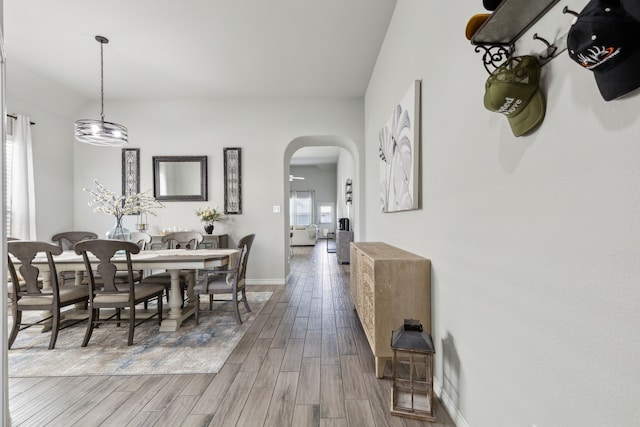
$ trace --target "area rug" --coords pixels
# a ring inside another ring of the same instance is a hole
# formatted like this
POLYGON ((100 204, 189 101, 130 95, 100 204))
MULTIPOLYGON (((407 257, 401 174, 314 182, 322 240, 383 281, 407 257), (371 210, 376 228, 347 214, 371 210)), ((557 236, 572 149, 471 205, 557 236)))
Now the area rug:
POLYGON ((197 326, 193 316, 186 320, 176 332, 159 332, 157 321, 153 320, 140 325, 135 329, 133 345, 127 346, 128 327, 124 324, 120 328, 111 323, 95 329, 87 347, 80 347, 86 331, 86 321, 59 331, 55 349, 47 350, 50 337, 49 333, 43 333, 36 326, 19 332, 13 346, 8 352, 9 377, 18 377, 170 374, 217 373, 271 296, 273 292, 247 292, 248 302, 252 311, 248 314, 241 303, 240 308, 243 323, 239 326, 234 318, 232 302, 214 302, 214 312, 201 311, 200 322, 197 326))

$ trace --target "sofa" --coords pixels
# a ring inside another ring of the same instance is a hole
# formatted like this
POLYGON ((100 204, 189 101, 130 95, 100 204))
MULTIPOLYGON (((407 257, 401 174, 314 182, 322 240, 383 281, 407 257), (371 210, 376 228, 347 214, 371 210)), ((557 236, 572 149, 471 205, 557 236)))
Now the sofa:
POLYGON ((291 241, 290 246, 312 246, 316 244, 318 237, 318 228, 316 224, 312 224, 308 226, 291 226, 290 230, 291 241))

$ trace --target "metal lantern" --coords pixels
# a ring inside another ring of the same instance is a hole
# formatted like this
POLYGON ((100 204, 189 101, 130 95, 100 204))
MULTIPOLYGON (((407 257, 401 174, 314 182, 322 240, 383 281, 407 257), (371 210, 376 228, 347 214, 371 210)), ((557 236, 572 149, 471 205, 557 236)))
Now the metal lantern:
POLYGON ((391 339, 391 346, 393 350, 392 369, 392 407, 391 414, 420 420, 435 421, 434 395, 433 388, 433 371, 435 351, 431 335, 423 331, 421 322, 411 319, 405 319, 404 325, 393 331, 391 339))

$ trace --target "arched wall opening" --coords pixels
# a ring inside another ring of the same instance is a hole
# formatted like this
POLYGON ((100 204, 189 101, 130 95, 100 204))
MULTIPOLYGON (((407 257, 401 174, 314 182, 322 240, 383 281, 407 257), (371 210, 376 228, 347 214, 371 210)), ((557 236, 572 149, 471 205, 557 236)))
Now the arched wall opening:
POLYGON ((283 253, 285 261, 285 278, 288 278, 290 271, 289 220, 290 216, 289 198, 290 194, 289 171, 291 159, 295 152, 301 148, 319 146, 331 146, 345 149, 351 156, 353 163, 353 177, 352 181, 353 189, 353 200, 350 206, 351 227, 354 232, 354 240, 359 240, 363 239, 362 232, 364 230, 363 217, 361 214, 361 195, 364 194, 364 185, 362 177, 364 172, 361 167, 362 162, 361 154, 356 145, 352 140, 343 136, 335 135, 322 135, 320 136, 303 136, 293 139, 288 145, 284 153, 282 177, 283 181, 283 228, 284 242, 283 253))

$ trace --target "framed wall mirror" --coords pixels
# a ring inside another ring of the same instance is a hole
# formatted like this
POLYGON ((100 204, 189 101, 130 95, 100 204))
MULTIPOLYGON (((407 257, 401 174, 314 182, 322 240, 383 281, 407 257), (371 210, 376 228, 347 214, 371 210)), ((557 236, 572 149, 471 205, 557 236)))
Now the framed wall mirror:
POLYGON ((207 156, 153 156, 153 177, 154 196, 157 200, 166 201, 208 201, 207 174, 207 156))

